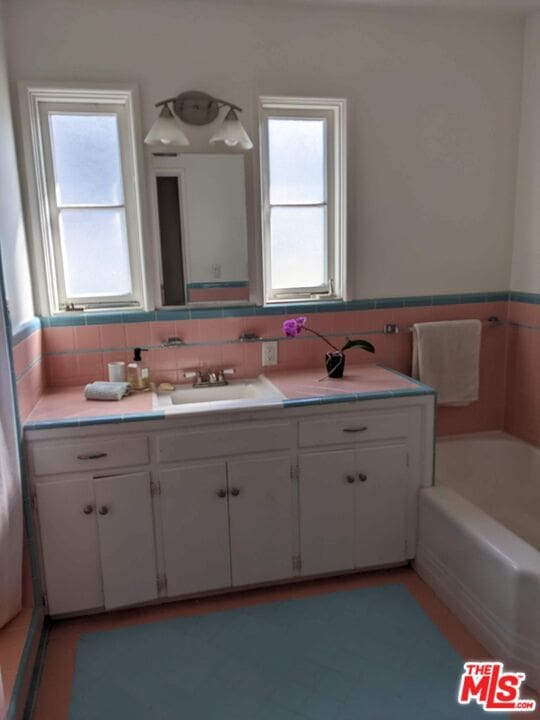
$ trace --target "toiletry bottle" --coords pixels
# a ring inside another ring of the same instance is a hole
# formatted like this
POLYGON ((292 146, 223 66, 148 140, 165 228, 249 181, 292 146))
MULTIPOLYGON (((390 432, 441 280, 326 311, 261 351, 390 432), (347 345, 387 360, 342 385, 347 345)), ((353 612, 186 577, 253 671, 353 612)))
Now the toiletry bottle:
POLYGON ((145 391, 150 389, 149 367, 143 366, 141 352, 147 350, 144 348, 136 347, 134 350, 134 356, 133 361, 127 365, 127 382, 131 384, 134 391, 145 391))

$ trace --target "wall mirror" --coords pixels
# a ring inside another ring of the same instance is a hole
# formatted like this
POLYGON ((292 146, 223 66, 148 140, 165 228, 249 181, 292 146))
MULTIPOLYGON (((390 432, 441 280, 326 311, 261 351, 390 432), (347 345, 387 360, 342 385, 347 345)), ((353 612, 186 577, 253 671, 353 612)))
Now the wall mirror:
POLYGON ((152 182, 154 206, 154 232, 158 245, 162 306, 225 304, 249 303, 245 174, 244 169, 244 156, 239 154, 191 154, 153 154, 152 159, 152 182))

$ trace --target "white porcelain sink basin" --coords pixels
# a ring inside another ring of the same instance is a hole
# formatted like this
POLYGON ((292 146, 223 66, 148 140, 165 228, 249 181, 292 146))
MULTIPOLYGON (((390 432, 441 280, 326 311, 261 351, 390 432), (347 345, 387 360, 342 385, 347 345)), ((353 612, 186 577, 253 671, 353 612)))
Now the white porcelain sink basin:
POLYGON ((191 384, 177 385, 173 391, 158 391, 153 393, 153 409, 161 409, 167 412, 180 412, 190 410, 223 409, 265 404, 282 401, 284 396, 268 379, 261 375, 257 378, 231 381, 226 386, 194 388, 191 384))

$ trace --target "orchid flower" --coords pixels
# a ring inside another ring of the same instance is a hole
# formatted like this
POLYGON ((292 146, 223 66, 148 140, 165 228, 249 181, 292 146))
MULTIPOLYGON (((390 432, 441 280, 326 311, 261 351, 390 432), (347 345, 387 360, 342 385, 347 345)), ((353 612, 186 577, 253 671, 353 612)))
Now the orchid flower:
POLYGON ((353 347, 359 347, 368 352, 375 352, 374 346, 370 343, 362 339, 352 340, 349 337, 341 350, 334 345, 324 336, 311 328, 307 326, 307 317, 297 317, 299 318, 285 320, 282 325, 283 332, 285 336, 293 338, 298 337, 302 331, 307 331, 319 337, 326 343, 336 352, 341 353, 353 347))

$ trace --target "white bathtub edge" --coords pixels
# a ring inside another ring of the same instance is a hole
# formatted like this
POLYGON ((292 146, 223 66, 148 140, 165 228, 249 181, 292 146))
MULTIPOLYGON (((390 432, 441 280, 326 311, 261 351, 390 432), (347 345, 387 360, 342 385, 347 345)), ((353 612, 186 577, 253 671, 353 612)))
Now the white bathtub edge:
MULTIPOLYGON (((528 637, 506 626, 504 619, 498 617, 468 588, 457 578, 455 573, 427 546, 420 528, 416 555, 413 565, 418 574, 437 594, 487 650, 497 659, 504 659, 507 664, 527 673, 527 683, 536 689, 540 689, 540 666, 536 660, 540 655, 540 647, 528 637)), ((473 519, 477 531, 480 524, 482 528, 481 537, 476 536, 476 540, 489 545, 491 550, 498 553, 521 572, 526 574, 531 569, 537 568, 537 552, 469 502, 449 489, 441 487, 422 488, 420 504, 421 525, 423 503, 439 508, 442 512, 453 511, 456 515, 455 522, 460 524, 460 532, 468 532, 468 520, 473 519), (505 552, 490 537, 494 532, 500 541, 502 530, 504 538, 505 552), (514 550, 520 561, 515 562, 514 550)))

